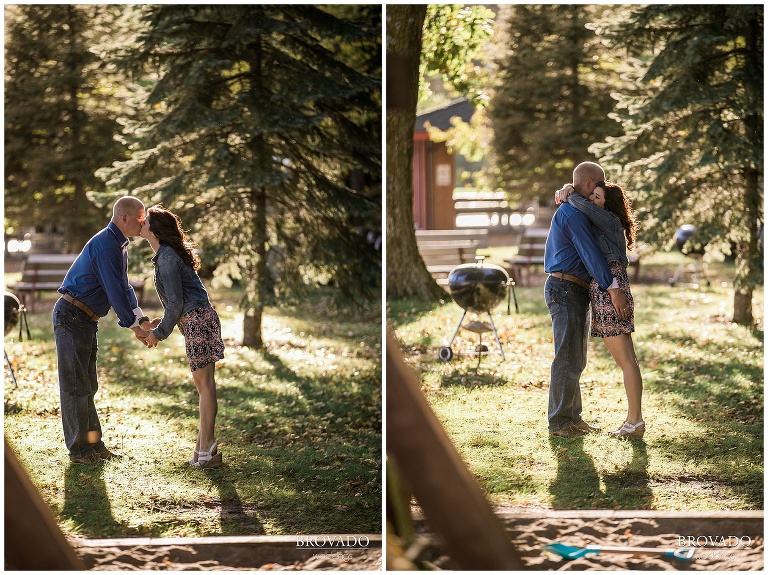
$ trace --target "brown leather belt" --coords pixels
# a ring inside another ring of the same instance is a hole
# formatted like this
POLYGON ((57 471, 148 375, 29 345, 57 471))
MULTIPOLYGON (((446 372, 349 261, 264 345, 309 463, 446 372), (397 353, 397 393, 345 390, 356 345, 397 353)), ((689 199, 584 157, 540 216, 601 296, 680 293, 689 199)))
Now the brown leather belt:
POLYGON ((589 290, 589 284, 583 280, 575 276, 561 272, 553 272, 548 275, 554 277, 575 283, 589 290))
POLYGON ((62 298, 83 311, 88 315, 90 319, 96 323, 98 323, 100 317, 91 310, 88 306, 72 297, 71 295, 67 294, 62 294, 62 298))

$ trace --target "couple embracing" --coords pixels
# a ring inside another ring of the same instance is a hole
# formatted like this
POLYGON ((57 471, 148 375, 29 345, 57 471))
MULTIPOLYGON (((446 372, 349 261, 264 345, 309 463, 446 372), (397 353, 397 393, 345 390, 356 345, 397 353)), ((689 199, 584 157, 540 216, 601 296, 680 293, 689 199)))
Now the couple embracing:
POLYGON ((545 298, 552 320, 555 355, 551 367, 548 413, 550 435, 561 437, 576 437, 600 430, 583 421, 579 379, 586 365, 588 336, 601 337, 623 374, 624 385, 627 396, 627 416, 623 424, 610 434, 620 437, 641 437, 646 432, 641 410, 642 380, 631 336, 634 331, 634 304, 627 274, 627 248, 635 244, 636 222, 624 190, 620 186, 605 181, 604 171, 598 164, 586 162, 578 165, 573 174, 573 181, 556 192, 555 199, 560 205, 553 218, 545 249, 545 271, 548 275, 545 286, 545 298), (592 310, 590 331, 590 303, 592 310))
POLYGON ((72 463, 89 464, 118 457, 105 446, 94 400, 98 387, 97 372, 98 322, 113 308, 121 327, 131 329, 145 346, 154 347, 169 336, 177 324, 185 340, 187 355, 193 379, 199 394, 200 425, 193 457, 189 464, 195 467, 214 467, 221 464, 222 456, 214 439, 214 428, 217 409, 215 372, 215 362, 224 357, 220 320, 197 273, 200 262, 176 215, 158 205, 146 210, 139 198, 124 196, 115 203, 110 224, 90 239, 67 273, 59 290, 61 297, 56 303, 52 314, 57 351, 61 409, 65 442, 72 463), (141 310, 127 274, 127 254, 128 238, 137 236, 146 239, 156 253, 153 258, 155 287, 164 309, 164 317, 151 320, 141 310))

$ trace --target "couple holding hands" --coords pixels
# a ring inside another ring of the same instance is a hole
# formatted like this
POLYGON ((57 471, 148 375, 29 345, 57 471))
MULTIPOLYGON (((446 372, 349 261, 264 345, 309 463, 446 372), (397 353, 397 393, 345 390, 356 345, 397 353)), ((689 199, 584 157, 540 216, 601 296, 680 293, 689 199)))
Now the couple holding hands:
POLYGON ((215 362, 225 356, 220 320, 197 273, 200 262, 176 215, 159 205, 146 210, 139 198, 124 196, 115 203, 110 224, 89 240, 67 273, 59 291, 62 295, 55 305, 52 314, 57 351, 61 409, 65 442, 72 462, 88 464, 118 457, 105 446, 94 400, 98 387, 96 363, 98 321, 113 308, 120 326, 134 331, 136 337, 148 347, 155 347, 170 335, 177 324, 185 340, 186 351, 193 379, 199 395, 200 424, 194 454, 189 464, 195 467, 216 467, 222 464, 222 456, 213 437, 217 410, 215 362), (154 284, 164 309, 163 317, 151 320, 142 312, 127 273, 127 252, 128 238, 138 236, 147 239, 155 252, 152 261, 155 267, 154 284))

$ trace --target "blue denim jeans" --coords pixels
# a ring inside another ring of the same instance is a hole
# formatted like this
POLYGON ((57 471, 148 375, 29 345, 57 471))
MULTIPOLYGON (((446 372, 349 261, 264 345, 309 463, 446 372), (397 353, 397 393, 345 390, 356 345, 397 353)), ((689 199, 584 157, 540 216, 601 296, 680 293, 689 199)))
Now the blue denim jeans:
POLYGON ((97 340, 98 325, 94 322, 81 310, 65 300, 59 299, 54 307, 52 315, 58 360, 58 373, 60 392, 61 412, 65 443, 71 458, 80 457, 94 450, 99 451, 105 449, 101 438, 101 428, 94 402, 94 397, 98 389, 96 364, 98 347, 97 340))
POLYGON ((589 333, 589 309, 590 301, 588 289, 569 281, 549 276, 545 284, 545 298, 552 320, 554 349, 555 353, 551 368, 548 409, 549 431, 555 431, 570 423, 581 423, 582 404, 579 380, 587 361, 587 348, 589 333))

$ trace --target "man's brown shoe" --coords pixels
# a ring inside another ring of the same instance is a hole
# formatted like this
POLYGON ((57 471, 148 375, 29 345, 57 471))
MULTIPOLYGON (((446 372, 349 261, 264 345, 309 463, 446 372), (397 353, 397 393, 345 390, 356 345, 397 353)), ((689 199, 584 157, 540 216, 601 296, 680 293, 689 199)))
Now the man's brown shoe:
POLYGON ((105 447, 103 450, 96 452, 99 458, 104 461, 112 459, 121 459, 123 455, 119 455, 112 452, 105 447))
POLYGON ((93 464, 101 462, 102 458, 94 450, 83 455, 76 457, 70 457, 70 461, 73 463, 82 464, 93 464))
POLYGON ((583 419, 577 426, 579 429, 583 430, 587 433, 596 433, 600 431, 600 429, 596 427, 591 426, 584 421, 583 419))

